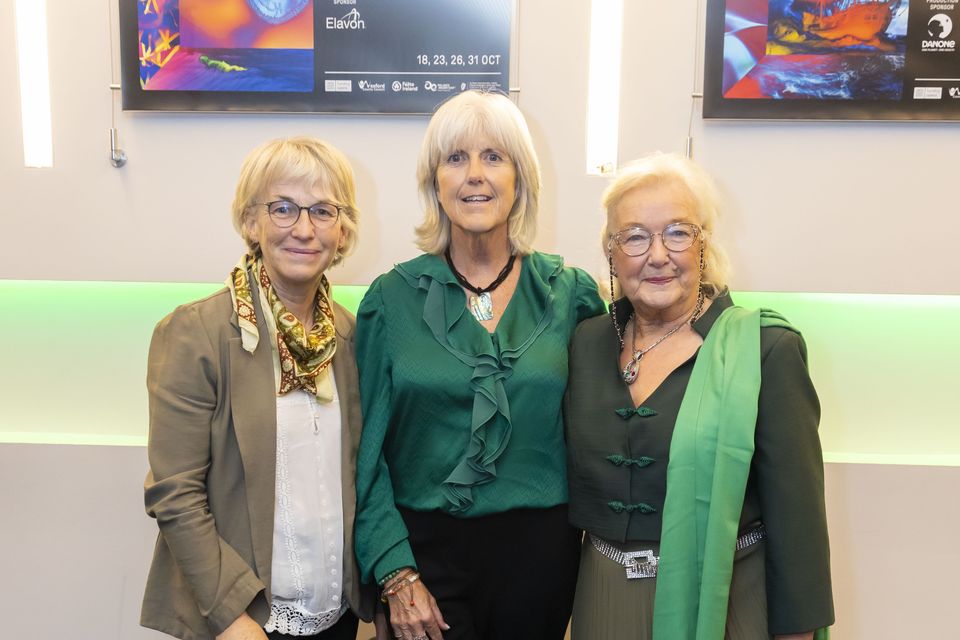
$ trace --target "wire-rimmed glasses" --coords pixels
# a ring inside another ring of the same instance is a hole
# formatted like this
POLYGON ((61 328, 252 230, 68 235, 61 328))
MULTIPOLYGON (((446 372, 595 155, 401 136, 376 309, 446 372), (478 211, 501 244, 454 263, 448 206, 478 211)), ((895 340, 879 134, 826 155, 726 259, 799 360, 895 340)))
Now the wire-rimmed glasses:
POLYGON ((700 227, 692 223, 678 222, 667 225, 662 232, 654 233, 644 227, 637 225, 628 227, 613 234, 610 239, 612 243, 615 243, 626 256, 637 257, 644 255, 652 247, 654 236, 660 236, 662 242, 667 250, 675 252, 683 251, 691 247, 702 231, 700 227))
POLYGON ((341 207, 331 203, 319 202, 309 206, 302 206, 289 200, 279 200, 265 203, 254 203, 258 206, 265 206, 271 220, 277 227, 288 228, 296 225, 305 210, 311 222, 316 227, 321 228, 333 226, 340 214, 341 207))

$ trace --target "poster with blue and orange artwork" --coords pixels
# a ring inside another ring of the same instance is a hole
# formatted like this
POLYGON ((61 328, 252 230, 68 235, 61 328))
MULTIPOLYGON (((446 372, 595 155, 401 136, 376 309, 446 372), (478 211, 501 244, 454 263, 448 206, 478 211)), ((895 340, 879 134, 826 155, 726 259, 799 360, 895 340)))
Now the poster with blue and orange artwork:
POLYGON ((467 89, 506 91, 509 86, 509 51, 516 0, 456 0, 137 0, 119 0, 123 109, 130 110, 390 113, 428 113, 445 98, 467 89))
POLYGON ((705 59, 704 116, 710 118, 819 119, 960 119, 960 60, 952 27, 958 0, 709 0, 705 59))
POLYGON ((311 91, 313 87, 313 0, 294 0, 287 2, 232 0, 141 0, 137 6, 140 77, 141 87, 146 90, 255 91, 311 91))

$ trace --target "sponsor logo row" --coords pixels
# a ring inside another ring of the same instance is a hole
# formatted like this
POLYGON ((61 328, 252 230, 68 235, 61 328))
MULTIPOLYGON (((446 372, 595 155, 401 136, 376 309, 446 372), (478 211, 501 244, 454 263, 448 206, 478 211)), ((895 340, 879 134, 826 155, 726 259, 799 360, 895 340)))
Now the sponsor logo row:
MULTIPOLYGON (((913 99, 918 100, 940 100, 944 98, 944 87, 923 87, 919 86, 913 88, 913 99)), ((954 86, 947 89, 947 94, 950 98, 960 100, 960 86, 954 86)))
MULTIPOLYGON (((389 83, 362 79, 356 82, 357 89, 362 92, 374 92, 381 93, 389 91, 401 93, 425 91, 439 93, 448 93, 470 89, 485 90, 497 90, 500 84, 492 82, 460 82, 459 84, 442 81, 426 80, 421 83, 407 81, 395 80, 389 83)), ((354 80, 329 79, 324 81, 324 91, 329 93, 338 92, 352 92, 354 80)))

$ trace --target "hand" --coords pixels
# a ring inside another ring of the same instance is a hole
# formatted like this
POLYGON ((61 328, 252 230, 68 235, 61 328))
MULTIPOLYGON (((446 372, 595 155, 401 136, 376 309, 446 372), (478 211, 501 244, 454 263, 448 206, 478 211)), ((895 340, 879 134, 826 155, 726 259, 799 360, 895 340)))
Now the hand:
POLYGON ((216 640, 267 640, 267 636, 263 628, 258 624, 245 612, 244 612, 220 634, 216 636, 216 640))
POLYGON ((445 622, 434 598, 420 580, 405 582, 401 588, 388 597, 390 613, 390 621, 395 637, 409 640, 429 638, 431 640, 443 640, 442 631, 451 629, 445 622))

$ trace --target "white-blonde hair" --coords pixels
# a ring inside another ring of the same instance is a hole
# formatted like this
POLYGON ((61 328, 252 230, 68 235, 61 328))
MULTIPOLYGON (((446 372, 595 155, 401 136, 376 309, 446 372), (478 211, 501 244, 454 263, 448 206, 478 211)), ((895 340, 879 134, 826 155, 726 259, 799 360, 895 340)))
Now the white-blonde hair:
POLYGON ((440 105, 431 118, 421 147, 417 171, 418 188, 425 215, 422 223, 416 228, 417 244, 425 253, 442 254, 450 243, 450 219, 442 209, 437 192, 436 173, 441 161, 451 153, 481 138, 488 138, 513 161, 516 177, 516 197, 508 217, 508 234, 513 252, 523 255, 531 253, 536 230, 541 181, 540 167, 524 117, 515 104, 506 95, 471 90, 460 93, 440 105))
POLYGON ((695 214, 702 230, 704 268, 701 282, 705 295, 709 298, 715 298, 727 290, 730 272, 729 261, 724 250, 715 240, 715 228, 718 221, 720 204, 719 193, 713 180, 705 170, 693 161, 678 154, 666 154, 657 152, 630 163, 623 168, 603 193, 602 205, 606 213, 606 221, 602 234, 603 249, 608 255, 612 249, 611 238, 619 230, 610 228, 611 219, 616 208, 628 193, 638 189, 648 189, 664 186, 677 188, 688 200, 691 211, 695 214))
POLYGON ((262 203, 267 196, 267 191, 273 184, 296 183, 318 188, 328 193, 336 200, 332 203, 340 208, 343 239, 332 264, 339 264, 345 256, 352 252, 356 244, 359 218, 353 170, 345 156, 333 146, 317 138, 302 136, 275 140, 262 144, 249 153, 242 164, 240 175, 231 209, 233 225, 253 253, 258 249, 258 242, 248 234, 248 222, 251 215, 255 215, 254 205, 262 203))

